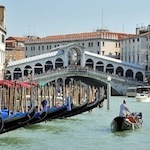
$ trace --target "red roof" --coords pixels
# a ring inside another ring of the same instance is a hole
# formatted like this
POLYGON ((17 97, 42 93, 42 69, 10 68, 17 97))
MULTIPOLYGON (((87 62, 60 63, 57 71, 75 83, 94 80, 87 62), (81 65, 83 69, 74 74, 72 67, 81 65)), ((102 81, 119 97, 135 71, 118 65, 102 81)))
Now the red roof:
POLYGON ((77 33, 71 34, 57 35, 53 35, 44 37, 39 39, 35 39, 27 40, 26 43, 43 42, 53 42, 68 41, 82 40, 91 39, 98 38, 107 39, 111 39, 120 40, 124 38, 135 36, 135 34, 121 33, 106 31, 95 31, 97 32, 93 32, 77 33))

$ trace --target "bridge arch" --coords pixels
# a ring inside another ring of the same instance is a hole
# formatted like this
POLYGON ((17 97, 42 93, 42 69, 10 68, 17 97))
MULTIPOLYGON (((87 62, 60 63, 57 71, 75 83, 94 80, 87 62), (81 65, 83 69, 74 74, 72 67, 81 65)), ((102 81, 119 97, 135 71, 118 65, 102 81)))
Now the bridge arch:
POLYGON ((13 74, 14 79, 18 79, 22 77, 22 73, 21 69, 17 67, 17 68, 14 69, 13 74))
POLYGON ((91 59, 87 59, 85 63, 85 66, 92 69, 94 68, 94 61, 91 59))
POLYGON ((8 70, 6 70, 5 77, 5 79, 10 80, 11 80, 12 76, 11 78, 11 72, 8 70))
POLYGON ((68 64, 71 65, 80 65, 81 63, 81 51, 79 47, 71 47, 68 51, 68 55, 67 53, 68 57, 68 64))
POLYGON ((116 75, 123 76, 124 75, 124 71, 122 67, 120 66, 118 67, 117 67, 116 71, 116 75))
POLYGON ((129 68, 126 72, 126 75, 125 76, 130 79, 130 78, 133 79, 133 71, 130 69, 129 68))
POLYGON ((45 72, 49 71, 47 70, 52 70, 53 68, 53 63, 51 61, 47 61, 45 64, 45 72))
POLYGON ((35 74, 39 74, 43 73, 43 67, 41 63, 37 63, 36 65, 35 63, 34 72, 35 74))
POLYGON ((58 68, 62 68, 64 63, 62 59, 61 58, 57 58, 55 62, 55 68, 57 69, 58 68))
POLYGON ((108 64, 106 67, 106 72, 109 73, 113 74, 114 72, 114 66, 112 64, 108 64))
MULTIPOLYGON (((32 67, 29 65, 28 65, 24 67, 24 76, 28 76, 29 73, 29 70, 32 70, 32 67)), ((31 74, 32 72, 33 71, 30 72, 31 74)))
POLYGON ((144 79, 143 74, 141 72, 137 72, 135 76, 135 79, 138 81, 143 81, 144 79))
POLYGON ((96 70, 104 72, 104 66, 103 62, 99 61, 96 63, 95 69, 96 67, 96 70))

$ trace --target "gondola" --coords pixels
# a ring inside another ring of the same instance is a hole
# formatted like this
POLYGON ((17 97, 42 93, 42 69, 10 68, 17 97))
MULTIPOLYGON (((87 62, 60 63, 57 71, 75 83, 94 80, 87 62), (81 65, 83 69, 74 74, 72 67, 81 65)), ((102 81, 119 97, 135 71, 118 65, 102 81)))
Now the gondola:
POLYGON ((35 112, 35 108, 33 106, 29 111, 25 113, 21 112, 16 112, 16 113, 11 115, 6 118, 2 119, 3 123, 3 127, 1 131, 0 130, 0 134, 10 131, 11 131, 24 126, 25 124, 29 122, 29 120, 31 120, 34 116, 35 112))
POLYGON ((91 110, 95 108, 96 108, 96 107, 101 105, 105 99, 105 97, 101 98, 103 99, 98 99, 98 97, 95 101, 88 103, 88 105, 83 109, 81 109, 80 114, 84 112, 90 111, 91 110))
POLYGON ((67 110, 58 117, 59 119, 63 119, 69 117, 74 116, 80 113, 82 109, 86 108, 86 107, 88 104, 88 100, 87 100, 81 104, 77 106, 76 105, 72 105, 72 107, 70 111, 67 110))
MULTIPOLYGON (((31 101, 30 106, 28 106, 28 110, 25 111, 27 112, 19 111, 11 110, 10 111, 9 106, 8 104, 8 108, 2 108, 1 111, 2 127, 0 131, 0 134, 10 131, 14 130, 18 128, 22 127, 30 120, 34 117, 35 111, 34 101, 32 98, 31 101)), ((13 81, 3 81, 1 82, 0 83, 4 86, 8 85, 7 86, 7 87, 10 86, 10 87, 13 86, 15 92, 19 89, 17 88, 21 86, 25 87, 29 87, 31 86, 22 82, 21 83, 17 83, 13 81)), ((14 96, 14 93, 13 94, 14 96)))
POLYGON ((1 115, 0 116, 0 131, 2 131, 3 127, 3 121, 1 115))
POLYGON ((44 120, 50 120, 58 118, 65 112, 67 111, 67 106, 63 104, 62 106, 56 107, 54 106, 50 108, 47 108, 47 114, 44 120))
POLYGON ((45 117, 46 119, 47 114, 47 110, 43 110, 39 112, 37 110, 34 115, 34 116, 31 120, 27 122, 27 125, 32 124, 40 123, 40 122, 44 121, 45 117))
POLYGON ((142 117, 142 113, 140 112, 136 113, 133 113, 135 119, 133 120, 134 119, 130 119, 130 117, 125 117, 127 118, 123 117, 120 117, 118 116, 114 118, 110 125, 111 126, 111 130, 114 131, 121 131, 128 130, 132 130, 136 129, 141 128, 143 122, 142 117))

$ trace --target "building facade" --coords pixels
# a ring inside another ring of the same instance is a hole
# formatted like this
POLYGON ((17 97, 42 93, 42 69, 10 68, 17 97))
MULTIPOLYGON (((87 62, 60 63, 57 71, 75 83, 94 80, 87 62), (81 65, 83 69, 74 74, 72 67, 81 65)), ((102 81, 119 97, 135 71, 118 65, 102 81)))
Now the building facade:
POLYGON ((116 58, 120 58, 120 40, 123 38, 125 38, 133 36, 132 34, 117 33, 106 31, 108 30, 98 30, 95 32, 81 33, 73 34, 57 35, 51 36, 47 36, 43 38, 32 38, 28 39, 25 43, 25 48, 26 58, 50 52, 52 48, 59 47, 57 46, 65 45, 71 43, 75 43, 75 42, 86 48, 87 51, 94 53, 111 57, 116 58))
POLYGON ((132 37, 123 39, 121 42, 121 60, 131 63, 137 64, 138 65, 142 65, 145 69, 146 80, 150 81, 150 25, 146 28, 142 27, 140 28, 136 28, 136 35, 132 37))
POLYGON ((27 37, 8 37, 6 40, 6 53, 5 58, 7 62, 18 60, 26 58, 25 57, 25 55, 24 44, 27 39, 27 37))
POLYGON ((5 16, 5 7, 0 5, 0 79, 3 79, 5 68, 5 41, 6 31, 5 16))

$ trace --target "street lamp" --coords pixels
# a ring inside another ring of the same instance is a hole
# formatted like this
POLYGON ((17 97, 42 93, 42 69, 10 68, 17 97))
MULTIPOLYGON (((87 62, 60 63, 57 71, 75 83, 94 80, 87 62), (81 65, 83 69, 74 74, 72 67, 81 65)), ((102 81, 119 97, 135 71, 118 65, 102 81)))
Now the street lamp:
POLYGON ((111 77, 109 75, 107 78, 108 83, 109 82, 111 81, 111 77))
POLYGON ((108 83, 107 84, 107 109, 109 109, 109 106, 111 94, 111 82, 110 84, 111 80, 111 77, 109 75, 107 78, 108 83))

